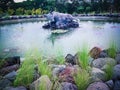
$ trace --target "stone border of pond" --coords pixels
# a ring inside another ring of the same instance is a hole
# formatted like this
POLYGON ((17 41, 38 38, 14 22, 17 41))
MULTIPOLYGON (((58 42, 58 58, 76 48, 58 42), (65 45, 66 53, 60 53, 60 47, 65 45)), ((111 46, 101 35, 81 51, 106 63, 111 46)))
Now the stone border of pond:
MULTIPOLYGON (((11 20, 25 19, 39 18, 44 18, 44 15, 22 15, 16 16, 18 15, 12 15, 14 16, 1 17, 0 16, 0 21, 11 20)), ((120 16, 120 14, 74 14, 73 16, 77 17, 75 16, 79 17, 92 16, 98 17, 96 16, 103 17, 108 17, 119 18, 120 16)))
POLYGON ((43 15, 22 15, 16 16, 18 15, 12 15, 14 16, 2 17, 1 16, 0 21, 7 20, 13 20, 20 19, 24 19, 37 18, 43 18, 43 15))
POLYGON ((120 17, 120 16, 119 12, 118 14, 77 14, 73 16, 77 16, 82 17, 87 16, 99 16, 104 17, 102 16, 109 17, 120 17))

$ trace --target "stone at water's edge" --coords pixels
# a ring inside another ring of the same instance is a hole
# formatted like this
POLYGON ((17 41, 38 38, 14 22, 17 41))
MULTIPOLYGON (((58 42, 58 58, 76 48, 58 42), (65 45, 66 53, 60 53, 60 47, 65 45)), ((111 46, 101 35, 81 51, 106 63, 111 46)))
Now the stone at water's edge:
POLYGON ((77 52, 74 56, 71 54, 67 54, 65 58, 65 62, 73 65, 80 65, 78 58, 78 54, 77 52))
POLYGON ((6 87, 12 85, 12 82, 7 79, 4 79, 0 80, 0 90, 2 90, 6 87))
POLYGON ((101 49, 99 47, 95 47, 91 49, 89 53, 92 58, 97 59, 99 56, 101 52, 101 49))
POLYGON ((120 90, 120 80, 116 80, 114 84, 114 89, 112 90, 120 90))
POLYGON ((13 56, 15 57, 10 57, 6 58, 2 61, 3 63, 0 67, 0 69, 4 67, 11 66, 17 64, 21 65, 20 64, 20 56, 13 56))
POLYGON ((113 72, 113 79, 116 80, 120 80, 120 64, 119 64, 115 66, 114 65, 113 72))
POLYGON ((120 63, 120 54, 117 54, 115 58, 115 59, 119 65, 120 63))
POLYGON ((92 63, 92 66, 97 68, 102 69, 105 65, 109 64, 112 65, 116 65, 116 61, 114 59, 110 58, 97 58, 99 59, 95 59, 92 63))
POLYGON ((79 27, 79 23, 75 21, 75 20, 72 15, 68 14, 61 13, 57 12, 52 12, 50 13, 45 15, 45 18, 46 16, 49 21, 50 19, 50 22, 44 25, 43 28, 48 29, 62 29, 75 28, 79 27))
POLYGON ((74 84, 66 82, 62 82, 61 85, 61 89, 59 90, 78 90, 77 86, 74 84))
POLYGON ((44 88, 44 90, 51 90, 52 86, 52 83, 47 75, 44 75, 42 76, 31 84, 29 88, 31 89, 29 90, 40 90, 40 86, 41 84, 44 88))
POLYGON ((11 81, 14 81, 17 75, 17 72, 13 71, 4 76, 4 78, 5 78, 11 81))
POLYGON ((91 74, 92 78, 92 81, 95 81, 93 82, 98 81, 105 81, 105 72, 97 68, 92 68, 91 74))
POLYGON ((1 70, 0 68, 0 74, 3 75, 4 75, 13 71, 14 71, 18 70, 20 65, 19 64, 15 64, 17 65, 14 65, 2 68, 1 70))
POLYGON ((111 90, 109 88, 105 83, 101 82, 95 82, 91 84, 90 84, 87 89, 88 90, 111 90))
POLYGON ((65 62, 70 63, 73 65, 77 64, 76 63, 74 59, 74 56, 70 54, 67 54, 66 58, 65 56, 65 62))
POLYGON ((20 86, 18 87, 14 88, 16 87, 7 87, 4 89, 2 90, 27 90, 24 86, 20 86))
POLYGON ((105 83, 109 86, 109 88, 112 90, 113 90, 114 84, 113 80, 110 80, 105 83))

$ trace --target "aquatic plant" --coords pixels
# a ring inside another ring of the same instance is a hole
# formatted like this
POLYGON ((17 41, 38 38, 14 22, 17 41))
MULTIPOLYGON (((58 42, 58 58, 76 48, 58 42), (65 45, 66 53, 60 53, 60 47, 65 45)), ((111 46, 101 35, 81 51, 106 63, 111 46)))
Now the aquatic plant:
POLYGON ((18 72, 17 76, 14 82, 14 85, 17 86, 24 85, 22 86, 27 86, 31 83, 32 83, 34 75, 34 70, 35 64, 34 60, 30 57, 29 58, 25 58, 25 59, 21 67, 18 72))
POLYGON ((109 45, 108 54, 111 58, 115 58, 117 49, 115 42, 111 42, 109 45))
POLYGON ((80 65, 82 68, 83 69, 87 69, 89 64, 89 59, 88 50, 86 46, 85 46, 81 49, 82 50, 78 49, 78 53, 76 54, 78 54, 78 58, 80 65))
POLYGON ((107 64, 105 72, 106 72, 105 78, 107 79, 105 80, 109 80, 112 79, 113 73, 113 69, 114 65, 110 64, 107 64))
POLYGON ((78 88, 78 90, 86 90, 86 89, 90 82, 90 77, 89 73, 85 70, 84 69, 82 70, 75 75, 74 78, 76 84, 78 88))

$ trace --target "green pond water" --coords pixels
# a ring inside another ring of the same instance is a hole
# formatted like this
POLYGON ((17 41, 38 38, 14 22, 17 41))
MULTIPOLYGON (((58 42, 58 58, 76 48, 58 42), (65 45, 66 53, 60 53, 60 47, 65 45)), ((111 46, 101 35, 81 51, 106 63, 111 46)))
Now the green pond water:
POLYGON ((120 49, 120 24, 118 21, 112 20, 114 21, 100 20, 79 20, 79 28, 71 29, 70 28, 69 32, 62 34, 54 34, 50 31, 52 30, 46 30, 41 27, 46 23, 46 21, 36 20, 33 21, 21 22, 18 21, 13 23, 14 22, 9 21, 9 23, 0 23, 0 57, 9 56, 18 56, 24 57, 24 55, 27 50, 36 48, 40 50, 45 56, 51 56, 55 54, 59 51, 60 51, 65 55, 69 53, 74 54, 77 52, 77 48, 80 48, 84 46, 85 45, 87 45, 89 49, 90 49, 95 46, 101 47, 103 49, 108 48, 110 43, 113 41, 115 42, 118 49, 120 49))

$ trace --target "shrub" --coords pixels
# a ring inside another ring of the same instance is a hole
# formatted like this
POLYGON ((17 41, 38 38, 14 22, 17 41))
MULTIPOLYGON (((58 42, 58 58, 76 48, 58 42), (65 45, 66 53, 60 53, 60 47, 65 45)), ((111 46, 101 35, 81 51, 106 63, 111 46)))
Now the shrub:
POLYGON ((36 15, 42 14, 42 9, 40 8, 35 10, 35 14, 38 14, 36 15))
POLYGON ((81 6, 77 8, 78 12, 83 13, 84 12, 84 8, 85 7, 81 6))
POLYGON ((0 17, 3 13, 3 11, 1 7, 0 10, 0 17))
POLYGON ((15 14, 18 15, 22 15, 24 13, 24 9, 23 8, 20 8, 16 9, 16 10, 15 14))
POLYGON ((7 12, 9 15, 13 15, 14 14, 14 10, 9 8, 8 8, 7 12))
POLYGON ((31 15, 32 13, 32 11, 30 10, 25 10, 25 15, 31 15))

